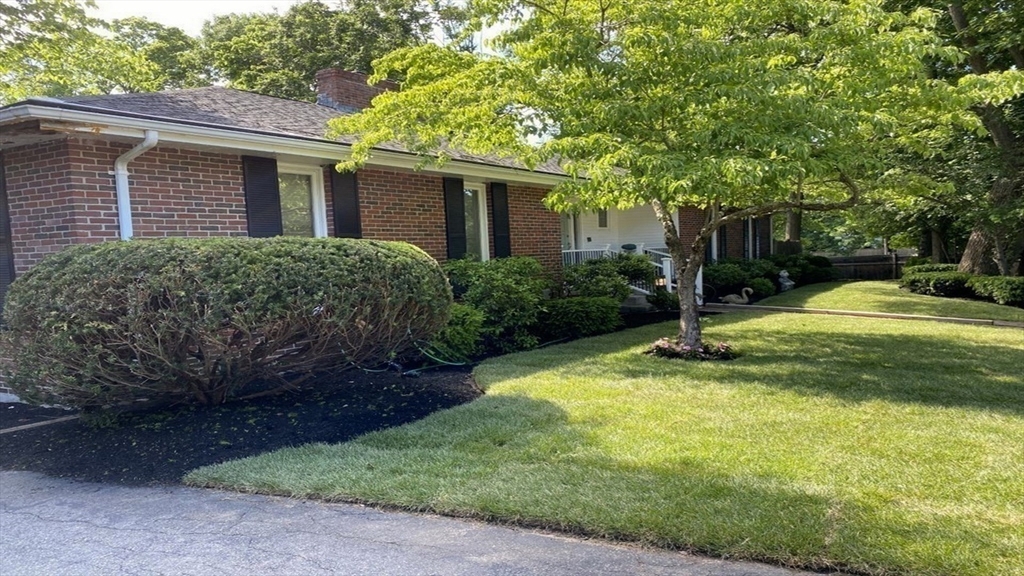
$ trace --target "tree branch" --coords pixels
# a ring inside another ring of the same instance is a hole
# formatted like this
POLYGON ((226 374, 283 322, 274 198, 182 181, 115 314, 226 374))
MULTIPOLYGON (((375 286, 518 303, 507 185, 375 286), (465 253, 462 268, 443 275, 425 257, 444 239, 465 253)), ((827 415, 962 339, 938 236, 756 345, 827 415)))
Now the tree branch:
POLYGON ((845 200, 837 202, 823 202, 805 203, 802 199, 797 201, 789 200, 770 203, 743 209, 730 213, 718 219, 717 224, 718 226, 752 217, 765 216, 789 209, 797 209, 805 211, 829 211, 850 208, 858 204, 861 192, 859 186, 847 175, 841 172, 839 181, 847 187, 850 194, 845 200))

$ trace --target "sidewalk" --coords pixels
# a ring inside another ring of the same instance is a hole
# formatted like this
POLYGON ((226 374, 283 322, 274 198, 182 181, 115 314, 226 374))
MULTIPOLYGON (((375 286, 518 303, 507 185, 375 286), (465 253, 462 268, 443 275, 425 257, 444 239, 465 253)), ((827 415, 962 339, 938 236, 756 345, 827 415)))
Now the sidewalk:
POLYGON ((961 324, 1018 328, 1024 329, 1024 322, 1018 322, 999 320, 945 317, 905 314, 876 312, 838 310, 773 306, 767 306, 751 304, 706 303, 701 309, 711 311, 723 312, 747 310, 844 316, 890 319, 930 321, 961 324))
POLYGON ((803 573, 754 563, 710 559, 682 553, 644 549, 441 517, 381 511, 371 508, 168 486, 142 488, 72 482, 31 473, 0 471, 0 574, 21 575, 193 574, 198 575, 431 575, 620 575, 793 576, 803 573))

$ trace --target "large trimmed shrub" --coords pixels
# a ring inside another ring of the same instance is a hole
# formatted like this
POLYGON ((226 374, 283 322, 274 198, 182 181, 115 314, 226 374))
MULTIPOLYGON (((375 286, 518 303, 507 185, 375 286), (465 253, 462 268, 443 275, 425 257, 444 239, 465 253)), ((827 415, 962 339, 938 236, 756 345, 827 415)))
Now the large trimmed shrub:
POLYGON ((619 328, 623 324, 619 309, 619 302, 609 297, 570 297, 547 301, 540 316, 539 331, 542 338, 547 340, 578 338, 608 333, 619 328))
POLYGON ((484 321, 481 330, 483 346, 487 352, 506 353, 535 347, 538 342, 530 329, 536 324, 541 302, 550 283, 543 268, 536 259, 527 257, 509 257, 480 262, 465 260, 448 261, 444 267, 461 302, 469 305, 483 313, 484 321))
POLYGON ((974 276, 967 281, 967 287, 973 291, 978 297, 994 301, 999 304, 1024 307, 1024 277, 986 276, 974 276))
POLYGON ((430 340, 446 323, 452 295, 439 265, 421 250, 409 244, 361 240, 277 238, 273 239, 228 238, 199 240, 173 239, 107 243, 72 247, 48 257, 11 285, 4 312, 8 330, 3 337, 7 356, 14 362, 9 384, 25 400, 85 407, 115 404, 144 399, 155 401, 191 401, 214 404, 254 391, 285 387, 316 371, 340 369, 350 365, 377 365, 408 349, 417 340, 430 340))
POLYGON ((648 256, 641 254, 620 253, 611 259, 615 264, 617 272, 621 276, 629 283, 638 283, 652 285, 655 280, 655 267, 648 256))

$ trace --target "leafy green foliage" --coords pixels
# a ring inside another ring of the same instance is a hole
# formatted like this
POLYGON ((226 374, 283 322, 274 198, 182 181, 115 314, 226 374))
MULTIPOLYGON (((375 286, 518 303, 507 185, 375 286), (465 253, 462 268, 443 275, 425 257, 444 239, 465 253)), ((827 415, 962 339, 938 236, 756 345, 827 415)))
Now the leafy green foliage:
POLYGON ((444 327, 431 342, 432 351, 445 361, 459 361, 466 362, 479 355, 481 348, 481 335, 485 318, 483 313, 469 305, 456 303, 451 306, 448 323, 444 327))
POLYGON ((72 0, 18 0, 14 5, 3 3, 0 14, 0 105, 34 96, 61 96, 75 94, 100 94, 114 91, 133 92, 161 89, 158 66, 117 37, 104 34, 107 24, 86 14, 85 8, 93 5, 72 0))
POLYGON ((971 274, 952 271, 941 271, 939 272, 928 272, 904 273, 900 281, 900 287, 915 293, 943 297, 969 297, 973 295, 973 291, 968 287, 968 283, 972 278, 971 274))
POLYGON ((529 257, 510 257, 479 262, 464 259, 447 262, 444 267, 459 301, 483 313, 484 319, 481 331, 485 351, 491 353, 505 353, 531 348, 537 345, 537 338, 530 332, 536 323, 545 291, 551 286, 543 268, 537 260, 529 257))
POLYGON ((394 49, 421 44, 429 37, 431 21, 427 7, 419 0, 352 0, 334 8, 323 2, 311 0, 292 5, 284 14, 232 14, 216 17, 204 25, 202 38, 207 56, 221 77, 237 88, 292 99, 313 100, 315 73, 320 69, 332 67, 369 72, 373 60, 394 49))
POLYGON ((776 286, 772 281, 762 277, 751 278, 747 283, 747 284, 753 291, 752 297, 759 299, 774 295, 776 292, 776 286))
POLYGON ((620 272, 619 264, 613 259, 601 258, 567 266, 563 270, 563 293, 568 296, 591 297, 605 297, 610 298, 620 303, 628 297, 631 291, 626 279, 620 272))
POLYGON ((705 266, 703 276, 704 283, 712 288, 716 294, 721 295, 725 294, 727 289, 741 287, 749 280, 749 274, 737 264, 733 263, 721 263, 719 264, 710 264, 705 266))
POLYGON ((999 304, 1015 306, 1024 308, 1024 277, 986 276, 978 276, 971 278, 966 285, 980 298, 991 300, 999 304))
POLYGON ((550 300, 543 304, 544 309, 539 318, 538 329, 541 338, 548 341, 553 340, 572 339, 610 333, 622 326, 622 319, 619 310, 620 301, 607 297, 570 297, 550 300))
POLYGON ((799 286, 836 280, 839 278, 839 272, 827 258, 802 254, 794 255, 773 255, 769 258, 780 270, 785 269, 789 274, 791 280, 799 286))
POLYGON ((451 295, 439 265, 418 248, 402 243, 357 240, 281 238, 269 239, 228 238, 199 240, 169 239, 73 246, 48 257, 11 284, 4 312, 8 330, 3 336, 4 352, 14 365, 10 386, 25 400, 79 406, 102 406, 141 399, 219 403, 257 388, 288 386, 309 372, 383 363, 421 340, 429 340, 447 321, 451 295))
POLYGON ((952 272, 957 270, 957 264, 932 264, 928 264, 908 265, 903 268, 903 275, 919 273, 936 272, 952 272))
POLYGON ((659 311, 679 310, 679 296, 677 292, 669 292, 663 287, 656 287, 654 293, 647 296, 647 301, 659 311))
POLYGON ((928 77, 921 61, 957 61, 962 54, 943 44, 933 31, 937 15, 924 10, 906 14, 887 12, 877 3, 820 0, 690 2, 570 0, 550 5, 516 0, 487 0, 472 3, 482 26, 502 22, 505 31, 494 44, 498 57, 470 55, 430 44, 396 51, 375 62, 375 78, 403 77, 403 90, 378 96, 372 109, 333 122, 336 133, 358 135, 349 169, 367 160, 375 145, 398 141, 436 163, 446 162, 449 149, 513 156, 530 166, 556 161, 571 176, 549 193, 547 205, 558 210, 620 208, 650 204, 665 224, 666 243, 683 278, 680 338, 693 345, 700 340, 692 284, 709 238, 722 224, 791 208, 825 211, 900 192, 873 185, 886 171, 889 155, 896 145, 924 152, 949 135, 951 124, 977 130, 981 123, 967 108, 980 101, 1004 101, 1017 92, 1024 74, 997 75, 963 89, 928 77), (708 222, 695 242, 682 242, 670 222, 673 212, 684 205, 705 209, 708 222))
POLYGON ((615 255, 612 260, 616 266, 617 273, 624 278, 627 282, 634 283, 653 284, 655 280, 655 271, 650 259, 648 256, 641 254, 631 254, 623 252, 615 255))

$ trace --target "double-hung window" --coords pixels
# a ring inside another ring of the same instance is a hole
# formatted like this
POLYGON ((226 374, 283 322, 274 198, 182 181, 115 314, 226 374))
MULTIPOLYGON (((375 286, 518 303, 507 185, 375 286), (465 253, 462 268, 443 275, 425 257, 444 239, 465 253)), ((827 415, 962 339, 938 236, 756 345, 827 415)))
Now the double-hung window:
POLYGON ((327 237, 327 226, 322 167, 310 166, 278 164, 278 177, 282 230, 284 236, 327 237))

